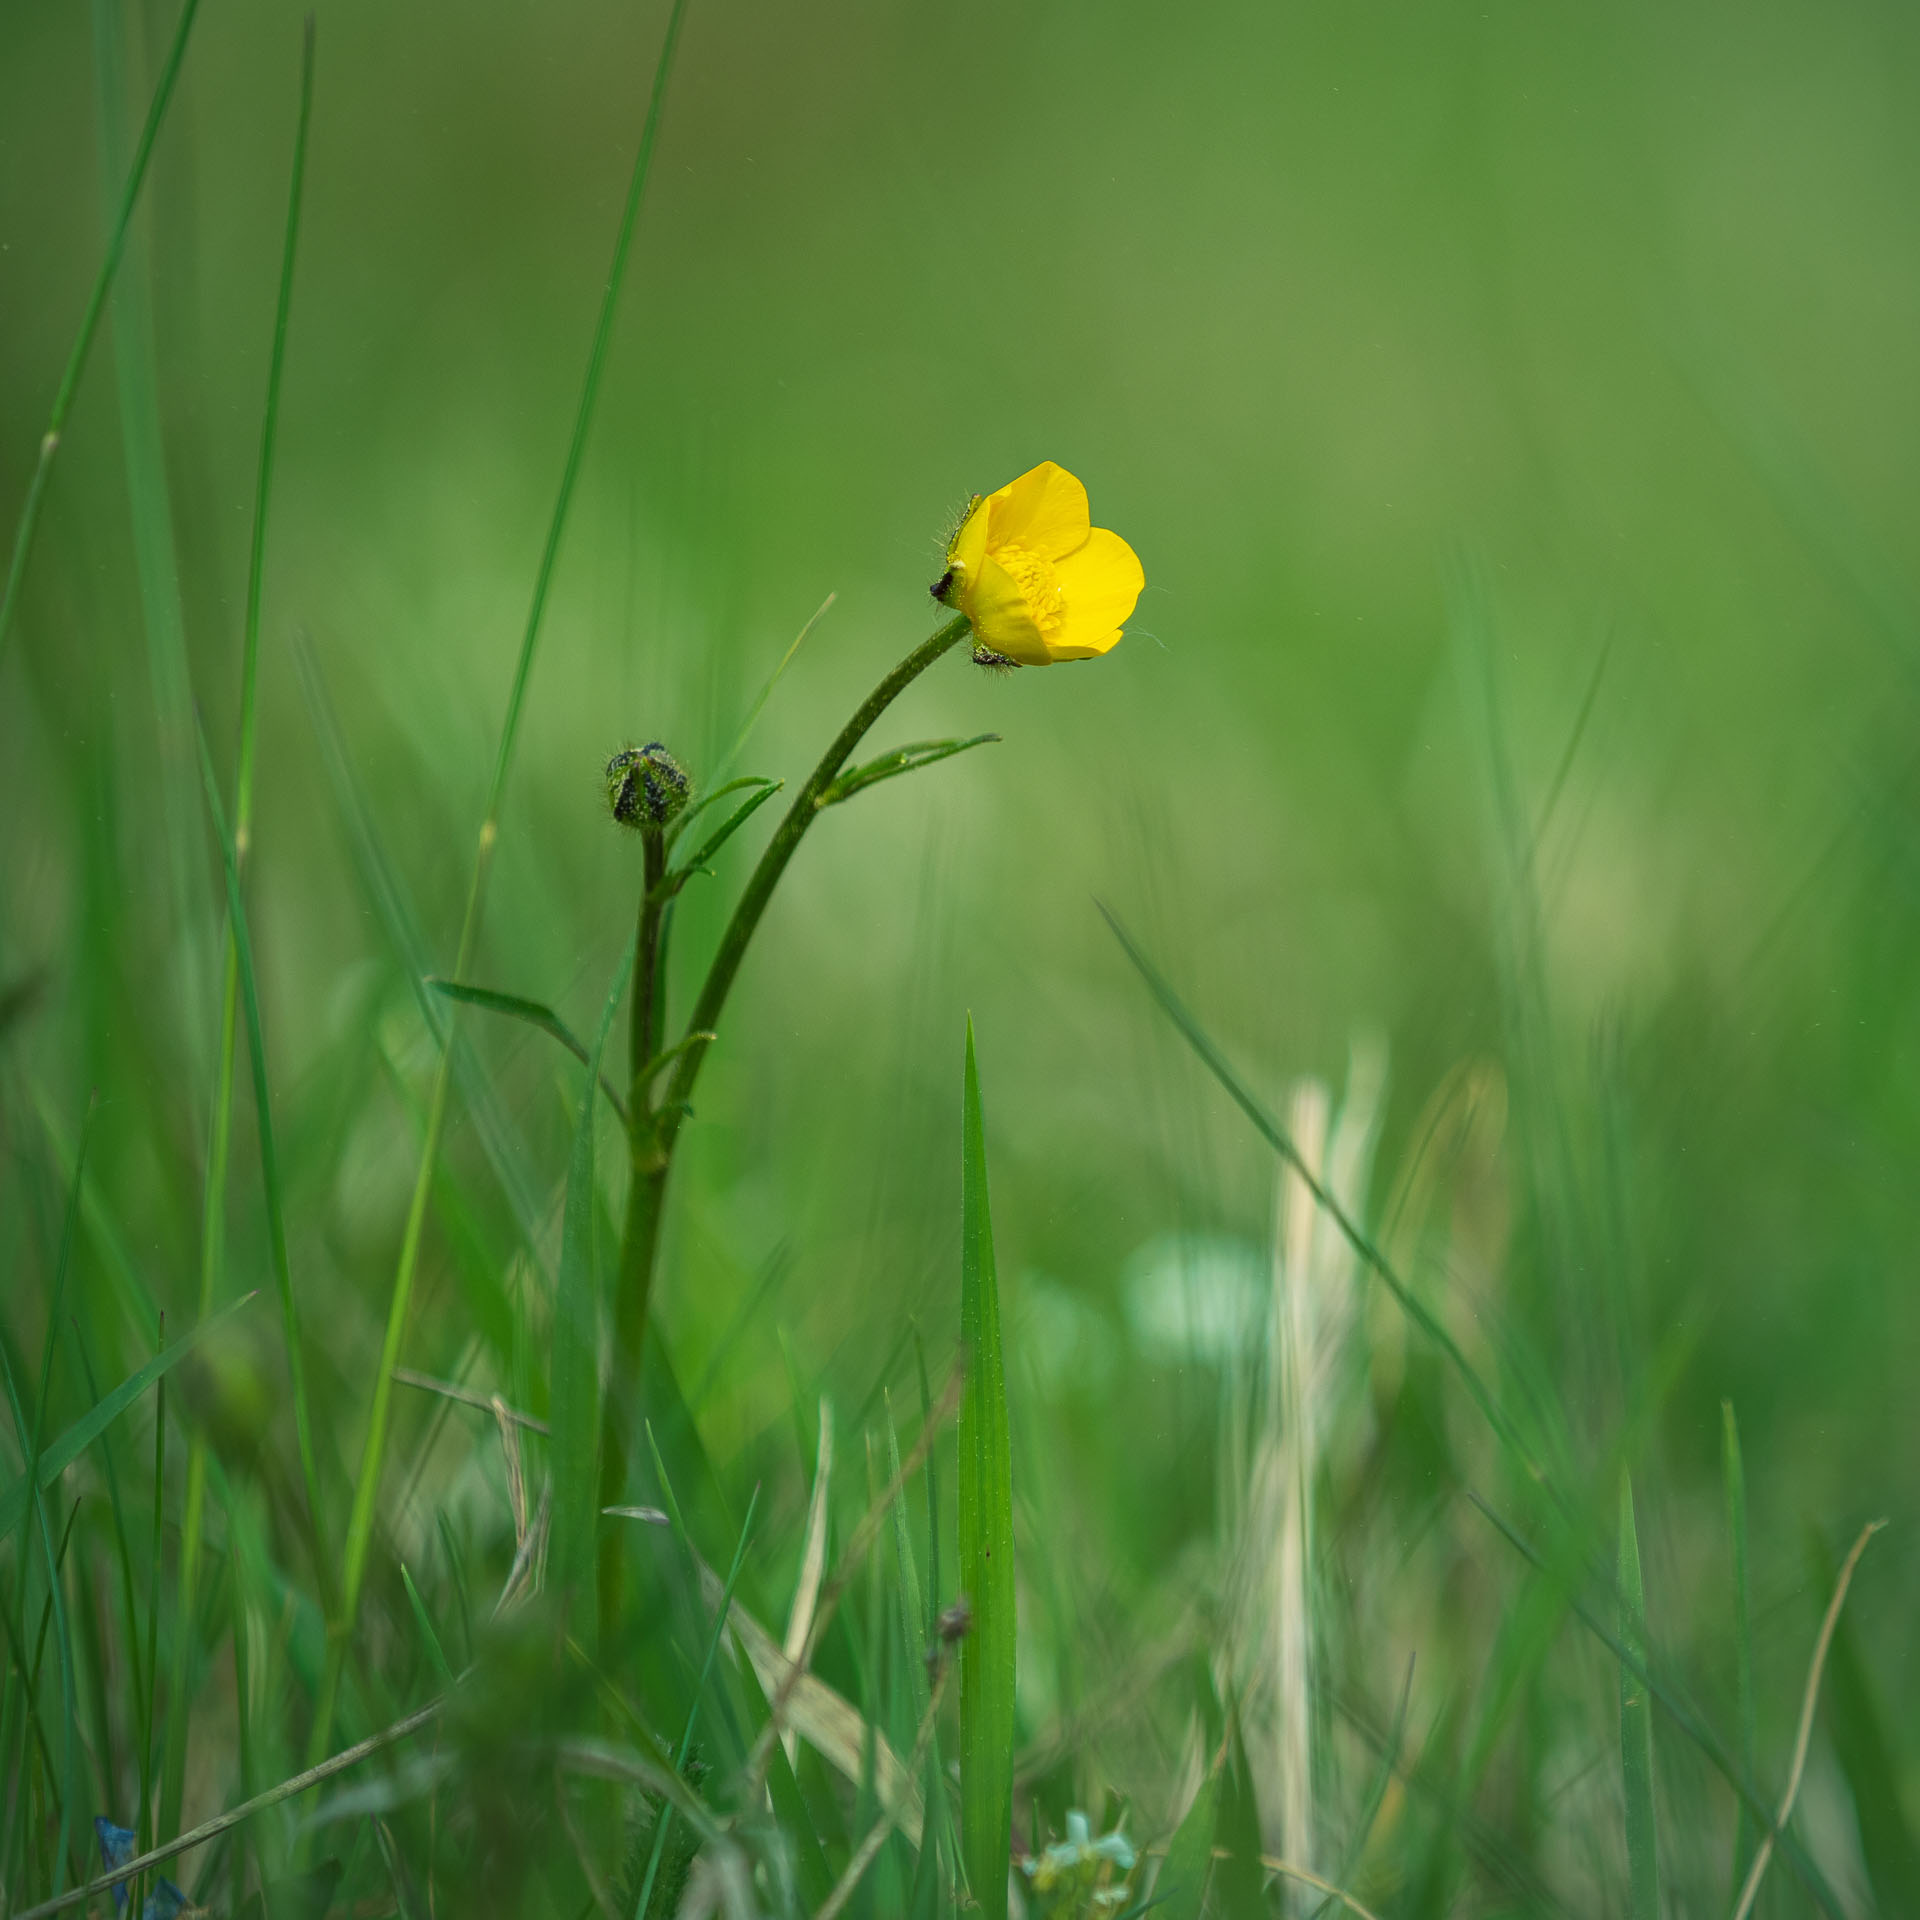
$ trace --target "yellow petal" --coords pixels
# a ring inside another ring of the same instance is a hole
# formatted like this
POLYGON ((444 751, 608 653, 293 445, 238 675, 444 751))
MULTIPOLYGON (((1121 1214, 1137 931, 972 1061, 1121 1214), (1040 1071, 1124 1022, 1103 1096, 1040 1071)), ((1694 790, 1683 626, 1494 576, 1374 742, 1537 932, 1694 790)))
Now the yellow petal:
POLYGON ((1090 532, 1090 515, 1086 490, 1080 481, 1055 463, 1048 460, 992 495, 989 546, 1014 545, 1055 562, 1083 546, 1090 532))
POLYGON ((1064 623, 1050 638, 1050 652, 1057 658, 1084 658, 1107 651, 1119 640, 1119 630, 1131 615, 1145 583, 1143 569, 1132 549, 1121 537, 1107 529, 1094 528, 1083 546, 1055 565, 1055 576, 1064 596, 1064 623))
POLYGON ((1116 628, 1104 634, 1070 633, 1065 636, 1056 636, 1051 643, 1050 660, 1060 662, 1087 659, 1099 656, 1112 649, 1123 636, 1123 630, 1116 628))
POLYGON ((981 644, 1024 665, 1046 664, 1052 658, 1020 588, 1011 575, 988 552, 964 581, 960 602, 981 644))

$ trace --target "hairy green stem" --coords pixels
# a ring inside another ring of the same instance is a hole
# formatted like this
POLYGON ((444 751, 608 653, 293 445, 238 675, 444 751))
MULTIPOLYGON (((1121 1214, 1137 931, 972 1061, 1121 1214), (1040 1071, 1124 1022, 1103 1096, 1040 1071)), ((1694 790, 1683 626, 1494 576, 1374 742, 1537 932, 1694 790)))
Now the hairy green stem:
POLYGON ((645 1089, 640 1082, 642 1071, 654 1058, 665 1024, 658 1017, 661 935, 666 902, 660 896, 665 870, 665 839, 661 828, 647 827, 642 829, 644 850, 643 891, 639 911, 630 1018, 629 1114, 639 1114, 646 1105, 645 1089))
MULTIPOLYGON (((657 1103, 638 1077, 664 1027, 652 1009, 661 920, 651 901, 658 884, 651 843, 634 988, 632 1054, 636 1077, 629 1098, 629 1137, 633 1166, 616 1284, 613 1369, 603 1411, 600 1481, 602 1506, 619 1504, 624 1489, 667 1183, 672 1157, 695 1083, 735 977, 772 894, 807 830, 822 809, 828 790, 864 736, 902 691, 971 632, 965 616, 948 620, 893 668, 841 729, 790 806, 747 883, 714 955, 664 1091, 657 1103)), ((617 1625, 623 1597, 621 1530, 603 1529, 598 1562, 598 1597, 603 1646, 617 1625)))

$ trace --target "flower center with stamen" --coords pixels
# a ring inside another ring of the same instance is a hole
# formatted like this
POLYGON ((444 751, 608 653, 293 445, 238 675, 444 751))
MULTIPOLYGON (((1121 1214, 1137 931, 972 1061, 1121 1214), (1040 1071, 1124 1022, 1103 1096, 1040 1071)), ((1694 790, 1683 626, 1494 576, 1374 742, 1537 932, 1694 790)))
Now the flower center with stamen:
POLYGON ((1064 590, 1059 585, 1052 562, 1017 545, 1007 545, 995 550, 994 557, 1013 579, 1020 591, 1035 625, 1043 635, 1050 635, 1060 628, 1065 619, 1064 590))

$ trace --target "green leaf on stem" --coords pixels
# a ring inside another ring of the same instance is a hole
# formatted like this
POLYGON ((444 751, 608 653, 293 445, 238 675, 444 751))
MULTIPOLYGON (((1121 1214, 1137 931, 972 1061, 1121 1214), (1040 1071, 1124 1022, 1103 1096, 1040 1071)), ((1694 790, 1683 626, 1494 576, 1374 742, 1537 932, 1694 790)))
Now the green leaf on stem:
POLYGON ((972 1610, 972 1625, 960 1652, 960 1764, 963 1854, 969 1886, 986 1920, 1006 1920, 1011 1843, 1013 1767, 1015 1744, 1015 1614, 1010 1446, 982 1111, 972 1025, 968 1019, 964 1076, 961 1333, 967 1371, 958 1427, 958 1533, 961 1583, 972 1610))
POLYGON ((666 844, 671 847, 685 834, 692 822, 705 810, 731 794, 751 788, 776 788, 783 783, 761 776, 742 776, 727 781, 705 792, 698 793, 664 831, 666 844))
POLYGON ((863 790, 882 781, 917 770, 985 744, 998 742, 1002 737, 994 732, 968 738, 911 743, 840 774, 820 795, 814 804, 819 809, 844 801, 863 790))
POLYGON ((764 804, 781 791, 784 782, 768 782, 732 811, 721 826, 684 861, 669 873, 661 889, 664 897, 671 898, 698 872, 703 871, 735 832, 764 804))
MULTIPOLYGON (((424 978, 424 984, 447 998, 521 1020, 554 1038, 583 1065, 590 1061, 589 1050, 551 1006, 529 999, 431 975, 424 978)), ((605 1074, 599 1076, 599 1087, 625 1127, 626 1104, 605 1074)))

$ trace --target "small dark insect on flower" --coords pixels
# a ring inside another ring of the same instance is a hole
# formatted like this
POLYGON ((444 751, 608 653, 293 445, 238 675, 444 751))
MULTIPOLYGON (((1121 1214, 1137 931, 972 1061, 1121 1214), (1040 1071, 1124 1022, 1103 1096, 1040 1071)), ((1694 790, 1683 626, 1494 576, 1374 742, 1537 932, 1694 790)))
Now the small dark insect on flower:
POLYGON ((949 566, 937 581, 932 584, 929 590, 931 596, 935 601, 944 603, 953 583, 953 569, 949 566))
POLYGON ((1006 673, 1015 670, 1021 663, 1004 654, 977 643, 973 650, 972 659, 975 665, 994 673, 1006 673))
POLYGON ((610 758, 605 769, 606 789, 610 809, 616 822, 635 829, 660 829, 670 824, 685 806, 690 790, 690 778, 661 743, 655 741, 640 747, 624 747, 610 758))

